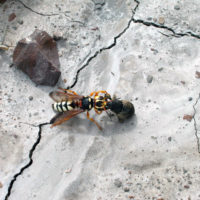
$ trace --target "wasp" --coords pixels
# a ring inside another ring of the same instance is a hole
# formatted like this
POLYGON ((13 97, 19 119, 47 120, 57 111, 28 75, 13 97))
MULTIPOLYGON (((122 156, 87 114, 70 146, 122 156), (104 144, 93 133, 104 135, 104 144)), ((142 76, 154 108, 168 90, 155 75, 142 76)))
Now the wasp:
POLYGON ((114 112, 117 116, 119 120, 120 121, 124 121, 126 119, 131 117, 134 113, 135 112, 134 107, 132 103, 127 101, 122 101, 118 99, 115 97, 112 99, 110 95, 106 91, 102 90, 96 92, 92 92, 89 96, 83 96, 79 95, 75 92, 74 91, 61 88, 58 88, 58 90, 54 91, 49 94, 51 98, 56 102, 52 104, 52 106, 53 110, 57 112, 57 115, 49 122, 53 125, 50 127, 53 127, 61 124, 65 121, 66 121, 79 114, 86 111, 87 113, 87 118, 96 124, 97 127, 101 130, 102 130, 102 128, 94 119, 90 117, 89 112, 94 107, 94 111, 98 114, 100 114, 104 111, 110 110, 114 112))

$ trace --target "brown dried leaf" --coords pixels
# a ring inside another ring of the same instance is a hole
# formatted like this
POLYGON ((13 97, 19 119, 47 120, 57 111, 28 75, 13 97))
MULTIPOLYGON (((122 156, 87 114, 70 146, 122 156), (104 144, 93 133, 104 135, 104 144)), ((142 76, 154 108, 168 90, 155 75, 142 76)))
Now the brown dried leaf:
POLYGON ((190 123, 193 118, 193 116, 191 115, 184 115, 183 119, 189 121, 190 123))
POLYGON ((10 14, 8 20, 9 22, 13 21, 16 17, 16 15, 17 14, 14 13, 10 14))

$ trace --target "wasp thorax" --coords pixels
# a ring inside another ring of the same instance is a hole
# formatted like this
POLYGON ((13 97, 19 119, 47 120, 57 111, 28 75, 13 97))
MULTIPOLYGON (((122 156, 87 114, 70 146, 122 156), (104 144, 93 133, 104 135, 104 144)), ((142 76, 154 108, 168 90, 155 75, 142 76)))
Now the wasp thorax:
POLYGON ((82 109, 87 110, 91 110, 93 107, 93 99, 89 97, 84 97, 82 100, 82 109))

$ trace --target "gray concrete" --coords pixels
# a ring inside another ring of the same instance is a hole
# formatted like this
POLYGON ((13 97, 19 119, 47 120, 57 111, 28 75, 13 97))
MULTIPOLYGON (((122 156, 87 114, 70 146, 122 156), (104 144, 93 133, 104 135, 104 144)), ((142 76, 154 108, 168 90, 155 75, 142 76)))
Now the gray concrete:
POLYGON ((9 46, 9 50, 0 52, 0 182, 0 199, 5 199, 22 200, 47 200, 82 200, 89 199, 94 200, 115 199, 119 200, 130 199, 161 199, 169 200, 182 199, 200 199, 199 159, 200 155, 199 144, 200 130, 200 107, 199 96, 200 80, 195 75, 196 71, 200 71, 200 33, 199 18, 200 6, 197 0, 187 1, 140 1, 142 2, 117 0, 94 1, 88 0, 80 1, 71 1, 67 0, 59 2, 50 0, 40 1, 12 1, 8 1, 0 7, 0 38, 5 38, 3 44, 9 46), (85 112, 52 130, 48 124, 41 127, 41 133, 37 125, 47 122, 55 115, 50 106, 53 102, 47 94, 56 88, 35 85, 25 74, 13 67, 9 67, 12 62, 12 54, 17 41, 31 34, 35 28, 47 31, 50 35, 54 35, 62 37, 58 44, 62 75, 57 85, 66 88, 74 84, 72 90, 83 95, 87 95, 91 92, 103 89, 133 103, 136 110, 136 116, 122 124, 117 121, 116 117, 110 118, 104 113, 98 116, 91 110, 91 114, 103 127, 103 132, 99 131, 95 125, 87 120, 85 112), (30 151, 38 141, 38 135, 40 140, 31 156, 33 163, 17 176, 12 186, 11 182, 14 176, 30 162, 30 151), (17 17, 11 22, 6 22, 9 15, 14 12, 17 17), (191 122, 182 119, 186 114, 194 116, 191 122), (76 72, 81 68, 80 74, 76 72))

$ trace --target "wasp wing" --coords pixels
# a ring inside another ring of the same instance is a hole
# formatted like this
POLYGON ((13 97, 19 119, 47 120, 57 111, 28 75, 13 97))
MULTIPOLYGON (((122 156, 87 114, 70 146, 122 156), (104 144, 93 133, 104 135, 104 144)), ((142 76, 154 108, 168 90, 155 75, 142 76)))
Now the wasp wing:
POLYGON ((78 100, 83 98, 83 96, 78 95, 71 93, 64 92, 58 91, 54 91, 49 94, 49 95, 53 100, 57 102, 71 100, 78 100))
POLYGON ((78 110, 73 110, 61 113, 59 113, 49 122, 52 124, 51 128, 55 126, 59 125, 75 116, 85 111, 81 109, 76 109, 78 110))

